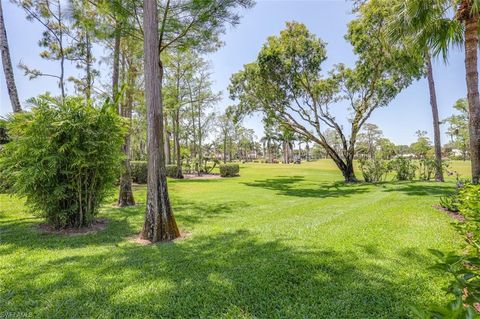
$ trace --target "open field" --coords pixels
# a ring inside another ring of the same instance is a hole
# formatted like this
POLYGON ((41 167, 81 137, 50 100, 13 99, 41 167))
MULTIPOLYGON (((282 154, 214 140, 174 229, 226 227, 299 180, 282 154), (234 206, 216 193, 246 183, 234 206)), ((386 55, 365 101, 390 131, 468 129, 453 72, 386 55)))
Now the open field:
MULTIPOLYGON (((409 183, 387 182, 376 185, 346 185, 342 183, 340 174, 329 160, 298 165, 266 164, 247 164, 241 166, 241 177, 228 179, 171 181, 169 185, 178 224, 182 230, 191 234, 188 238, 172 243, 142 246, 128 240, 140 231, 144 214, 145 186, 137 186, 135 194, 138 207, 121 209, 106 204, 100 215, 110 220, 107 229, 98 233, 78 236, 40 234, 36 228, 42 221, 26 212, 21 200, 0 194, 0 318, 11 316, 38 318, 104 318, 108 317, 163 318, 404 318, 410 315, 409 306, 445 302, 445 278, 427 270, 435 261, 427 249, 459 250, 462 241, 452 227, 450 217, 432 208, 439 196, 453 192, 453 177, 447 183, 419 182, 409 183)), ((461 162, 453 162, 452 167, 468 174, 468 167, 461 162)))

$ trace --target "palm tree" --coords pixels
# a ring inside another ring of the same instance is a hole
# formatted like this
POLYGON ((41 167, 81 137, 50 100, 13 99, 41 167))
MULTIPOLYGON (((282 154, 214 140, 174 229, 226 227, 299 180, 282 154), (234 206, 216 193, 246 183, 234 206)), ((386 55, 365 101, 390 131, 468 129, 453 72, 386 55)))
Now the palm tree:
POLYGON ((428 83, 433 122, 434 140, 436 163, 436 168, 435 179, 438 181, 444 181, 442 166, 442 157, 440 131, 440 122, 438 112, 438 108, 432 63, 432 55, 437 56, 441 53, 446 61, 447 51, 450 41, 459 41, 458 34, 460 24, 455 20, 445 16, 444 17, 445 1, 431 0, 407 0, 405 1, 398 1, 394 11, 393 20, 390 26, 390 33, 395 41, 404 45, 409 45, 410 49, 418 51, 424 58, 428 83))
POLYGON ((465 64, 466 72, 467 95, 469 108, 470 149, 472 168, 472 182, 476 184, 480 183, 480 104, 478 84, 478 70, 477 66, 478 60, 478 42, 479 12, 480 0, 461 0, 457 10, 456 19, 462 22, 464 27, 465 64))
POLYGON ((266 154, 263 155, 267 155, 267 159, 269 163, 272 163, 273 160, 272 155, 272 142, 276 139, 276 135, 273 131, 269 130, 265 130, 265 136, 261 138, 261 142, 265 144, 264 145, 266 144, 266 154))
POLYGON ((281 133, 277 133, 277 139, 282 142, 282 146, 284 161, 285 164, 289 164, 291 161, 293 150, 293 142, 295 138, 294 132, 290 130, 285 130, 281 133))
POLYGON ((404 0, 397 2, 398 9, 394 10, 396 19, 399 24, 394 24, 392 31, 411 39, 422 50, 425 55, 434 123, 436 154, 441 153, 441 148, 437 145, 439 140, 438 114, 432 68, 430 60, 432 55, 437 56, 441 54, 446 61, 449 49, 454 45, 463 45, 465 49, 465 61, 467 92, 469 108, 469 128, 471 137, 470 142, 472 169, 472 181, 478 184, 480 177, 480 103, 478 87, 477 53, 478 45, 478 27, 480 0, 404 0))
POLYGON ((2 1, 0 0, 0 49, 2 58, 2 62, 5 75, 6 83, 12 107, 14 112, 20 112, 22 109, 19 101, 18 94, 15 82, 11 60, 6 30, 3 16, 2 1))

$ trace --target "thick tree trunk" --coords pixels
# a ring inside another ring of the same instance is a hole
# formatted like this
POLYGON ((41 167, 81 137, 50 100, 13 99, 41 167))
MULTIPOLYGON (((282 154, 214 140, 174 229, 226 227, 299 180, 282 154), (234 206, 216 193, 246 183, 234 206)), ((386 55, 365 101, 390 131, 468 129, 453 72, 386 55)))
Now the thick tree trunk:
MULTIPOLYGON (((130 162, 130 155, 131 135, 129 131, 125 137, 125 141, 122 149, 124 153, 125 158, 123 162, 123 171, 121 175, 120 180, 119 194, 117 204, 120 207, 132 206, 136 204, 135 203, 132 186, 132 182, 130 162)), ((126 118, 131 122, 132 118, 133 96, 133 88, 135 80, 135 73, 134 66, 130 63, 128 72, 127 76, 128 86, 126 92, 126 96, 125 103, 122 103, 120 115, 126 118)))
POLYGON ((145 219, 141 237, 154 242, 174 239, 180 236, 170 203, 167 184, 165 164, 165 157, 163 145, 163 130, 162 69, 159 53, 158 16, 157 0, 144 0, 144 57, 145 61, 144 65, 145 75, 145 95, 147 111, 148 174, 147 197, 145 219))
POLYGON ((342 169, 342 174, 346 183, 357 183, 358 181, 355 175, 353 165, 353 160, 347 160, 347 162, 344 169, 342 169))
POLYGON ((435 158, 436 163, 435 180, 439 182, 444 182, 443 172, 441 143, 440 130, 440 124, 438 110, 436 92, 434 80, 433 75, 433 70, 431 61, 431 57, 429 52, 426 53, 427 75, 429 88, 430 98, 430 102, 432 111, 434 134, 435 158))
POLYGON ((354 155, 354 148, 347 149, 349 150, 344 151, 346 157, 345 161, 337 154, 333 148, 322 145, 328 155, 335 163, 342 173, 345 183, 357 183, 358 181, 355 175, 353 163, 354 155))
POLYGON ((21 112, 22 110, 19 100, 13 72, 7 36, 4 19, 3 17, 2 0, 0 0, 0 52, 1 50, 3 68, 5 76, 7 89, 10 99, 13 112, 21 112))
POLYGON ((477 67, 478 59, 477 55, 478 45, 478 16, 471 16, 470 13, 468 17, 465 21, 465 61, 466 75, 467 93, 469 108, 469 122, 470 144, 471 167, 472 175, 472 182, 476 184, 480 183, 480 105, 478 83, 478 71, 477 67))

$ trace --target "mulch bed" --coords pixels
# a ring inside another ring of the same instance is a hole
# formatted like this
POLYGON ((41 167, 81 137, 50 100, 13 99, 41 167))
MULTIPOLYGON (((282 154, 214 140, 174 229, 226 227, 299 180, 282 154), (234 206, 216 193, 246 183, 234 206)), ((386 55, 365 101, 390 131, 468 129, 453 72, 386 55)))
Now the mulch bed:
POLYGON ((170 243, 180 241, 185 239, 191 236, 191 233, 189 232, 184 231, 180 231, 180 237, 170 241, 153 243, 151 241, 140 238, 140 234, 133 236, 129 238, 128 239, 129 242, 137 244, 144 246, 152 245, 153 244, 159 244, 170 243))
POLYGON ((48 224, 41 224, 36 228, 40 233, 49 234, 54 234, 70 236, 74 236, 85 235, 95 233, 106 229, 108 223, 108 219, 104 218, 96 218, 91 225, 87 227, 75 228, 70 228, 62 229, 58 230, 48 224))
POLYGON ((458 221, 463 222, 465 221, 465 217, 459 213, 458 212, 454 212, 450 211, 447 209, 439 205, 433 205, 434 208, 438 210, 446 213, 453 218, 458 221))
POLYGON ((200 175, 194 174, 184 174, 184 179, 217 179, 222 177, 218 174, 203 174, 199 176, 200 175))

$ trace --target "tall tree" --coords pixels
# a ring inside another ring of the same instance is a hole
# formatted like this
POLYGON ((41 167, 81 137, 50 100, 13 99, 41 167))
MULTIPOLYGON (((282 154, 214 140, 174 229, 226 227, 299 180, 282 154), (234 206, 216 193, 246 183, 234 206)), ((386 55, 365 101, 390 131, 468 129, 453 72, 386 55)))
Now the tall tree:
POLYGON ((399 92, 410 84, 421 72, 421 59, 405 50, 387 45, 386 41, 385 20, 390 9, 387 1, 376 1, 360 9, 358 18, 350 23, 347 38, 352 44, 359 58, 354 69, 349 69, 342 65, 337 66, 326 79, 322 78, 321 66, 326 57, 325 44, 308 31, 304 25, 295 22, 287 23, 287 28, 277 37, 269 37, 259 54, 256 62, 246 65, 244 69, 233 76, 230 88, 231 95, 239 101, 239 110, 246 113, 259 110, 275 118, 282 124, 288 126, 298 134, 303 135, 322 146, 341 171, 346 182, 356 182, 353 163, 357 135, 374 110, 387 105, 399 92), (353 112, 350 120, 350 135, 348 136, 331 111, 331 106, 341 99, 347 99, 353 112), (338 152, 327 142, 322 125, 336 131, 342 142, 342 153, 338 152))
MULTIPOLYGON (((123 41, 122 51, 126 66, 125 65, 123 73, 126 80, 124 94, 123 98, 119 100, 119 111, 121 116, 127 119, 131 127, 132 121, 132 113, 136 88, 136 81, 138 77, 139 69, 141 66, 138 55, 137 42, 133 39, 127 39, 127 41, 123 41)), ((125 137, 125 139, 122 148, 124 153, 123 170, 120 179, 120 183, 119 194, 117 204, 120 207, 130 206, 135 205, 135 203, 132 186, 131 168, 130 164, 131 132, 131 128, 125 137)))
POLYGON ((448 123, 447 134, 451 137, 451 141, 454 147, 461 151, 463 160, 466 160, 469 153, 469 130, 468 101, 465 99, 460 99, 452 106, 460 113, 451 116, 444 120, 448 123))
POLYGON ((41 57, 47 60, 58 61, 60 70, 58 74, 45 73, 37 69, 32 69, 23 63, 19 65, 30 79, 34 79, 38 77, 52 77, 58 79, 58 85, 60 89, 63 101, 66 96, 66 73, 65 68, 71 54, 74 50, 75 37, 70 32, 68 21, 72 17, 68 16, 68 10, 65 8, 66 4, 63 0, 15 0, 27 13, 27 19, 31 21, 34 20, 41 24, 44 28, 39 45, 46 49, 40 53, 41 57))
POLYGON ((445 2, 434 0, 408 0, 404 1, 396 1, 392 16, 390 22, 390 28, 389 32, 392 38, 397 45, 406 45, 417 52, 424 57, 426 73, 428 84, 433 123, 435 154, 436 161, 435 180, 440 182, 444 181, 443 172, 440 127, 440 122, 438 112, 438 107, 432 62, 432 57, 442 55, 445 61, 447 56, 448 43, 453 40, 457 41, 459 40, 454 38, 458 36, 459 23, 444 16, 445 2))
POLYGON ((0 0, 0 52, 1 50, 3 68, 5 76, 7 89, 9 94, 10 99, 12 108, 14 112, 19 112, 22 110, 21 105, 19 100, 13 72, 7 35, 3 14, 2 0, 0 0))
POLYGON ((225 29, 225 24, 236 24, 240 20, 236 10, 240 7, 246 8, 252 5, 252 0, 230 0, 192 1, 168 0, 158 3, 154 0, 144 0, 144 21, 143 25, 145 60, 145 91, 147 108, 148 128, 148 168, 149 173, 147 191, 147 208, 142 237, 151 241, 168 240, 178 237, 179 233, 169 201, 165 173, 165 164, 163 122, 163 95, 162 84, 164 68, 162 57, 169 48, 176 47, 188 48, 200 50, 212 50, 220 43, 219 36, 225 29), (158 25, 158 7, 161 8, 161 21, 158 25))
POLYGON ((141 236, 153 242, 176 239, 180 235, 171 206, 168 191, 166 174, 164 148, 163 147, 163 107, 161 91, 163 74, 158 49, 159 38, 158 27, 158 10, 156 0, 144 0, 144 20, 143 24, 144 38, 145 102, 146 100, 148 122, 147 129, 148 159, 148 175, 146 211, 144 224, 141 236))
POLYGON ((464 27, 465 68, 466 72, 467 96, 469 108, 469 122, 471 165, 472 175, 472 182, 476 184, 480 183, 480 103, 478 83, 478 49, 479 41, 478 37, 480 0, 462 0, 458 8, 456 18, 463 23, 464 27))
POLYGON ((454 45, 462 44, 465 49, 465 62, 467 93, 469 113, 470 149, 471 155, 472 181, 477 184, 480 180, 480 103, 478 87, 478 72, 477 68, 478 60, 478 31, 480 0, 406 0, 399 3, 406 9, 409 25, 409 30, 414 34, 416 38, 420 37, 428 46, 434 54, 442 53, 445 59, 449 49, 454 45), (453 10, 456 16, 450 15, 453 10))

